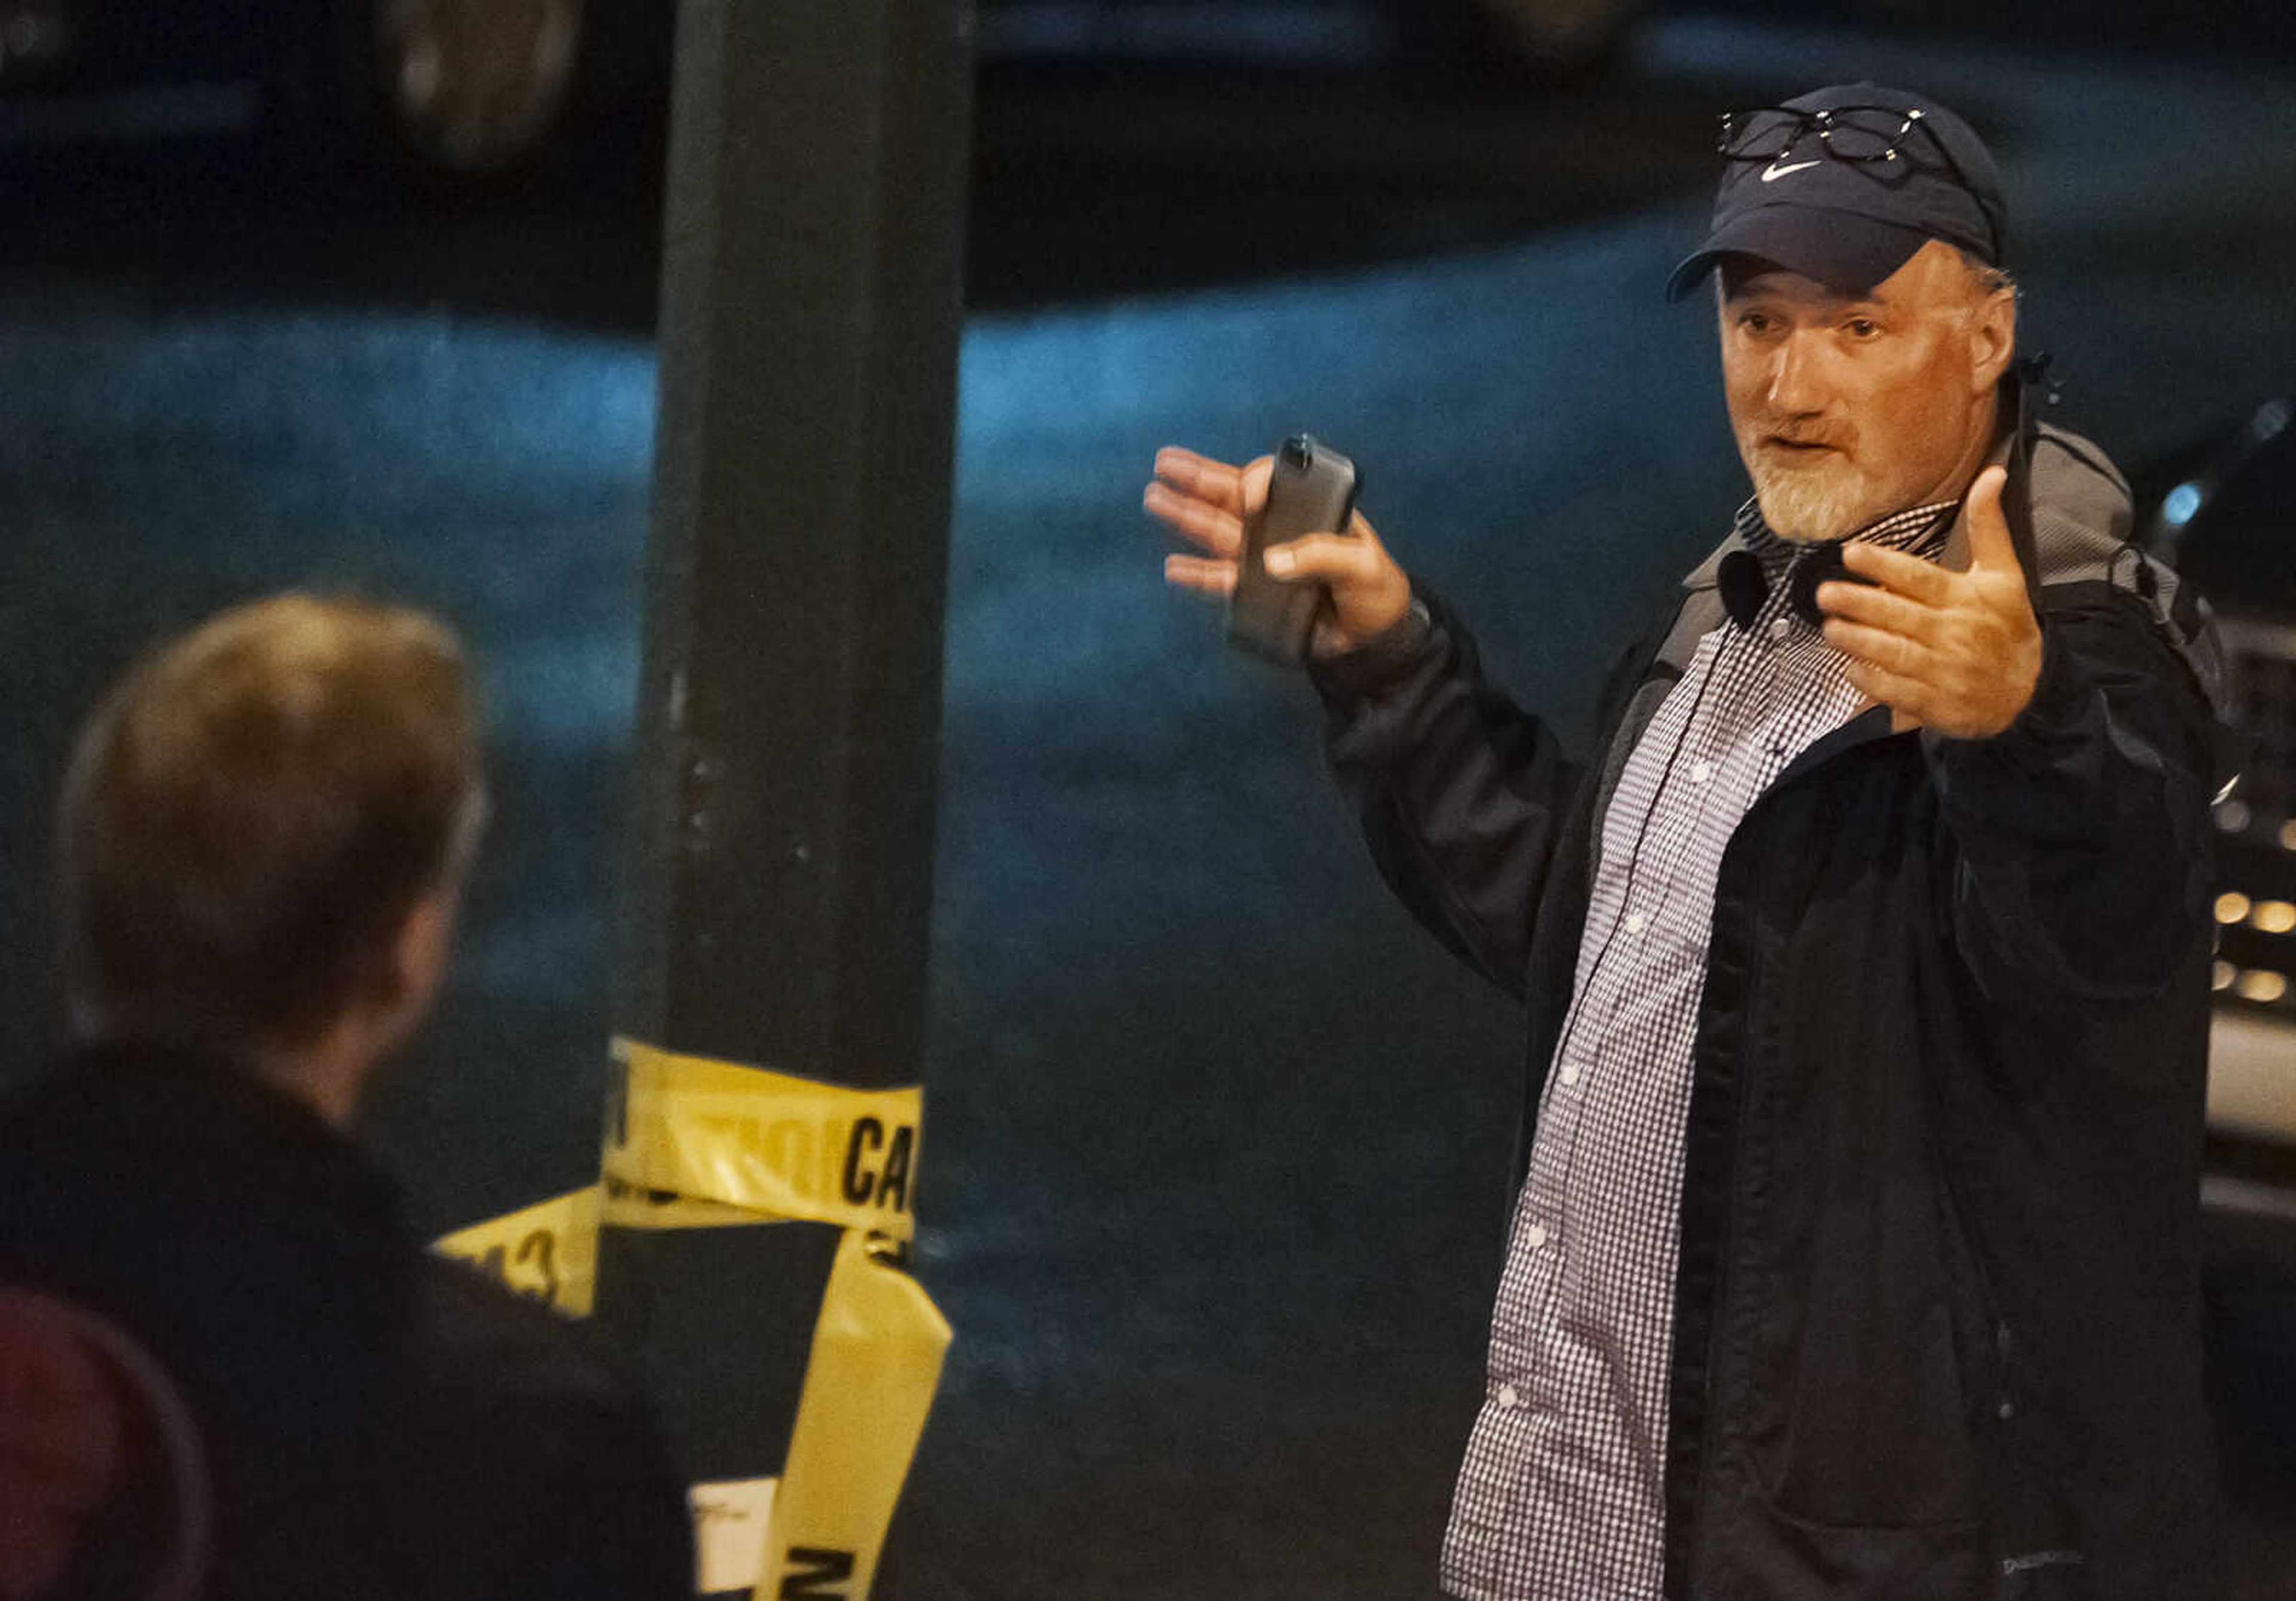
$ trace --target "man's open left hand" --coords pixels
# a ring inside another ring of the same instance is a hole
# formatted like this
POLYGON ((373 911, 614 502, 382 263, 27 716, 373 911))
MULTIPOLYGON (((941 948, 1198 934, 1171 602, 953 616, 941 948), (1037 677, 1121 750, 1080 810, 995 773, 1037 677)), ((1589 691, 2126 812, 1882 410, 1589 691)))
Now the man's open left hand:
POLYGON ((2000 504, 2006 472, 1997 465, 1980 473, 1967 497, 1972 564, 1958 573, 1904 553, 1854 539, 1843 547, 1844 565, 1871 586, 1834 580, 1816 590, 1825 641, 1849 658, 1849 682, 1909 722, 1958 738, 1985 738, 2005 730, 2031 699, 2042 660, 2041 636, 2000 504))

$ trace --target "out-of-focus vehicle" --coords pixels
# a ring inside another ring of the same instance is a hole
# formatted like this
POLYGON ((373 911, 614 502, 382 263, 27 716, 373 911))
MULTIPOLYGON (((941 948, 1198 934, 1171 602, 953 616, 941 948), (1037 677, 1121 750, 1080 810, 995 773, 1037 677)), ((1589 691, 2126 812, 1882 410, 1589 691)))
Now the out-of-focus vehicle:
POLYGON ((1430 65, 1478 64, 1535 77, 1567 77, 1603 61, 1647 0, 978 0, 983 57, 1064 55, 1105 59, 1251 57, 1277 60, 1405 58, 1430 65))
POLYGON ((417 177, 450 183, 501 184, 531 170, 555 152, 584 115, 662 82, 668 59, 670 0, 0 0, 0 93, 14 126, 59 139, 193 129, 250 105, 291 139, 329 153, 379 157, 417 177))
POLYGON ((2217 52, 2252 57, 2296 52, 2296 8, 2272 4, 2194 5, 2187 0, 2091 0, 2071 6, 2052 0, 1668 0, 1680 10, 1736 14, 1796 24, 1891 30, 1922 37, 1946 34, 2009 41, 2027 49, 2073 45, 2087 50, 2217 52))
MULTIPOLYGON (((502 187, 545 165, 603 111, 663 103, 668 79, 676 0, 0 0, 0 138, 29 126, 53 141, 191 130, 203 122, 266 117, 284 137, 334 155, 381 157, 408 176, 451 185, 502 187), (176 116, 123 108, 126 101, 168 102, 176 116)), ((1294 61, 1450 58, 1555 78, 1600 62, 1645 0, 975 0, 979 50, 983 59, 1050 58, 1294 61)))
POLYGON ((2137 475, 2141 541, 2200 589, 2215 608, 2226 651, 2229 705, 2244 749, 2241 775, 2215 804, 2218 874, 2210 1127, 2219 1137, 2296 1148, 2296 399, 2276 398, 2137 475))

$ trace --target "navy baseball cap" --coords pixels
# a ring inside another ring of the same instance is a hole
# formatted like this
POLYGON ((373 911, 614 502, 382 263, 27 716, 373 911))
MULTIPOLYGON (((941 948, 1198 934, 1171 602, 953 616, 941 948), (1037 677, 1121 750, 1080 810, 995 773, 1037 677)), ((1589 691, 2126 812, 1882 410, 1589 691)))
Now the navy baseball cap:
POLYGON ((1942 240, 1993 266, 2004 266, 2006 211, 1997 168, 1981 140, 1963 119, 1929 96, 1863 82, 1819 89, 1773 107, 1730 114, 1725 118, 1726 168, 1716 194, 1711 232, 1703 244, 1675 269, 1668 283, 1668 299, 1679 300, 1726 254, 1751 255, 1847 292, 1862 293, 1891 275, 1930 239, 1942 240))

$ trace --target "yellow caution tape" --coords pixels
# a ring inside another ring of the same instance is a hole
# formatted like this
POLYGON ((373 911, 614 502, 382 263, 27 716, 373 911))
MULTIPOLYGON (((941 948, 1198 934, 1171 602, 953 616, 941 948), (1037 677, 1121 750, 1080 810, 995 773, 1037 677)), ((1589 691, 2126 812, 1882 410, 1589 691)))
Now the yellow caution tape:
POLYGON ((797 1596, 867 1596, 885 1534, 933 1400, 952 1330, 922 1287, 906 1273, 876 1259, 867 1236, 849 1229, 840 1241, 816 1330, 783 1480, 771 1507, 767 1567, 754 1593, 758 1601, 797 1596))
POLYGON ((450 1234, 433 1244, 435 1252, 472 1261, 516 1292, 573 1317, 588 1317, 594 1302, 601 1207, 600 1186, 594 1185, 450 1234))
POLYGON ((628 1186, 777 1216, 874 1230, 907 1241, 914 1234, 911 1203, 922 1118, 922 1089, 916 1087, 877 1091, 850 1089, 770 1071, 618 1040, 615 1050, 625 1073, 621 1101, 611 1119, 603 1165, 606 1176, 628 1186))
POLYGON ((824 1296, 787 1458, 778 1481, 758 1480, 771 1511, 761 1557, 750 1521, 757 1507, 726 1502, 735 1486, 695 1486, 697 1535, 713 1589, 739 1588, 753 1571, 758 1600, 867 1597, 889 1524, 936 1391, 951 1330, 921 1285, 886 1259, 914 1235, 913 1194, 921 1141, 922 1089, 856 1090, 772 1071, 619 1040, 600 1183, 447 1235, 433 1249, 473 1261, 517 1291, 578 1318, 594 1310, 600 1225, 654 1230, 743 1227, 798 1219, 845 1229, 824 1296), (745 1576, 725 1582, 729 1564, 745 1576))

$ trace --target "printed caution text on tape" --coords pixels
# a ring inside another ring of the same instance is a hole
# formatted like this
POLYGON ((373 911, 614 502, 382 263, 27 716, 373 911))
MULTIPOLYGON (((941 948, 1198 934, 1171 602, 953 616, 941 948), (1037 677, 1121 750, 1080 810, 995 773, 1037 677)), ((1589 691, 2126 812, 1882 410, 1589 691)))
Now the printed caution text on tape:
POLYGON ((767 1567, 754 1594, 762 1601, 803 1597, 864 1597, 868 1595, 887 1530, 925 1424, 952 1331, 922 1287, 906 1273, 881 1260, 865 1235, 848 1229, 840 1242, 816 1329, 782 1482, 771 1506, 767 1567))
POLYGON ((861 1091, 753 1067, 616 1041, 621 1090, 610 1107, 603 1173, 629 1190, 741 1209, 745 1211, 873 1230, 906 1241, 914 1236, 912 1197, 922 1124, 922 1088, 861 1091))
POLYGON ((696 1488, 704 1581, 726 1588, 728 1566, 756 1577, 756 1597, 865 1597, 937 1385, 952 1331, 921 1286, 886 1257, 914 1235, 913 1193, 921 1140, 922 1089, 857 1090, 750 1066, 618 1040, 601 1182, 447 1236, 434 1248, 473 1261, 516 1290, 578 1318, 593 1310, 600 1223, 649 1229, 708 1228, 805 1219, 845 1229, 823 1299, 786 1462, 757 1508, 769 1519, 759 1572, 752 1528, 737 1551, 722 1548, 720 1538, 747 1524, 696 1488))
POLYGON ((575 1318, 589 1316, 594 1301, 602 1193, 600 1185, 591 1186, 454 1232, 433 1243, 434 1251, 471 1261, 518 1293, 575 1318))

